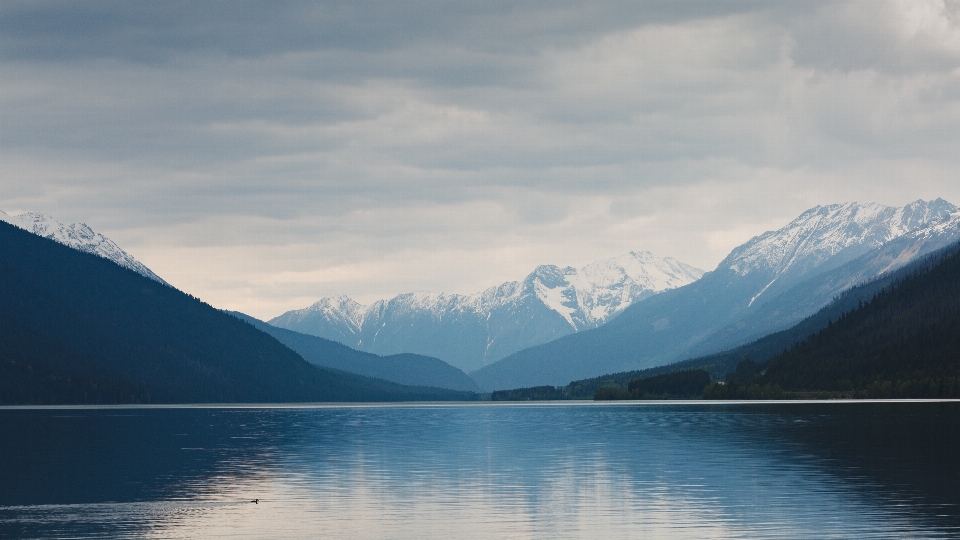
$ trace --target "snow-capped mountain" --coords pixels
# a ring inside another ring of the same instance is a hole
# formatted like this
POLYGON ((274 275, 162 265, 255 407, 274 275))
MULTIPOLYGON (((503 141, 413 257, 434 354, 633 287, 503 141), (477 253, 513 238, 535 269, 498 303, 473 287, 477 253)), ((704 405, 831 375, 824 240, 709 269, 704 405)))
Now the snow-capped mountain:
POLYGON ((853 203, 814 207, 780 229, 762 234, 734 249, 715 269, 690 285, 671 290, 634 305, 606 325, 524 350, 498 361, 471 374, 486 390, 557 384, 604 374, 651 367, 718 351, 783 328, 817 311, 842 290, 890 271, 945 243, 959 239, 957 207, 939 198, 933 201, 917 201, 901 207, 853 203))
POLYGON ((797 279, 815 270, 821 272, 837 267, 893 239, 949 217, 958 208, 942 199, 929 202, 916 201, 903 207, 890 207, 874 203, 863 204, 849 203, 815 207, 803 213, 786 226, 776 231, 770 231, 754 238, 732 251, 718 267, 742 275, 763 275, 765 283, 750 301, 751 305, 765 295, 770 297, 796 283, 797 279))
POLYGON ((634 303, 662 291, 692 283, 704 272, 671 258, 658 258, 647 252, 632 253, 596 262, 579 269, 543 264, 521 281, 509 282, 472 295, 421 292, 404 294, 364 306, 345 296, 322 299, 308 308, 288 312, 268 322, 276 326, 338 341, 363 350, 380 354, 411 352, 438 357, 462 369, 475 369, 519 350, 575 332, 600 326, 634 303))
POLYGON ((833 269, 818 273, 794 285, 771 300, 759 302, 755 309, 748 310, 746 315, 705 339, 687 352, 687 356, 695 356, 732 348, 749 342, 768 334, 791 326, 817 311, 845 291, 858 285, 886 275, 930 253, 960 241, 960 211, 926 227, 908 232, 891 240, 855 259, 833 269))
POLYGON ((115 243, 101 234, 97 233, 84 223, 77 223, 66 225, 56 221, 51 215, 39 213, 26 213, 11 216, 0 210, 0 220, 11 224, 34 234, 50 239, 67 246, 88 253, 95 254, 112 261, 121 266, 127 268, 156 281, 168 285, 165 281, 133 257, 124 251, 115 243))
POLYGON ((621 256, 592 263, 578 270, 571 267, 560 269, 554 266, 541 266, 532 274, 538 277, 532 282, 538 297, 543 303, 562 316, 577 331, 600 326, 634 302, 665 290, 688 284, 700 278, 705 272, 671 258, 660 259, 647 252, 631 252, 621 256))

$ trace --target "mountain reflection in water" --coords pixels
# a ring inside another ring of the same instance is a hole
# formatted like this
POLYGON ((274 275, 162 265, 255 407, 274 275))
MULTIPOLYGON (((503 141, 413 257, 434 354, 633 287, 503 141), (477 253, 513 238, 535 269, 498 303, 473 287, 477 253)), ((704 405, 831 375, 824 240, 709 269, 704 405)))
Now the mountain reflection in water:
POLYGON ((569 403, 537 405, 425 405, 321 407, 0 409, 0 537, 325 538, 830 538, 954 538, 960 536, 960 403, 622 404, 569 403))

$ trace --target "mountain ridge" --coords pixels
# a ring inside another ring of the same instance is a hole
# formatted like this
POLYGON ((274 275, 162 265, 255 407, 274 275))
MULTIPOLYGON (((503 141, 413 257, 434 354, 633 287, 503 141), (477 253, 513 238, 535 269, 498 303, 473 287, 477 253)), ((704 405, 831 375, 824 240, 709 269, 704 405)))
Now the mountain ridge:
POLYGON ((740 345, 787 328, 818 310, 817 306, 825 306, 843 292, 885 276, 934 252, 960 240, 960 213, 956 213, 947 218, 928 227, 902 235, 863 255, 836 268, 813 276, 782 293, 775 302, 764 303, 747 316, 716 332, 702 342, 704 346, 696 346, 686 352, 687 355, 708 354, 719 349, 740 345))
POLYGON ((440 358, 461 369, 476 368, 532 344, 542 343, 575 332, 597 327, 616 316, 630 305, 665 290, 696 281, 704 272, 672 258, 658 258, 647 252, 631 252, 621 256, 594 262, 579 268, 541 265, 522 280, 504 283, 470 295, 423 292, 402 293, 389 300, 380 300, 365 306, 344 295, 323 298, 308 308, 290 311, 268 321, 271 325, 337 341, 364 351, 385 354, 412 352, 440 358))
POLYGON ((874 292, 874 296, 820 325, 819 329, 762 363, 749 359, 742 360, 726 378, 726 384, 712 384, 703 393, 705 399, 757 399, 774 398, 786 391, 805 393, 831 393, 862 398, 960 398, 960 251, 955 243, 904 272, 874 292))
MULTIPOLYGON (((688 351, 727 326, 736 323, 806 280, 833 270, 900 237, 928 228, 933 236, 937 235, 937 226, 945 227, 939 234, 957 234, 951 216, 958 208, 941 198, 933 201, 919 200, 899 208, 870 203, 850 203, 815 207, 805 212, 780 229, 756 236, 733 250, 715 269, 689 285, 666 291, 628 308, 606 325, 523 350, 470 374, 486 390, 540 386, 544 384, 562 385, 572 380, 585 379, 607 373, 649 368, 683 359, 688 351)), ((821 303, 796 314, 800 318, 819 309, 821 303)), ((904 262, 917 254, 903 256, 904 262)), ((888 262, 887 269, 900 263, 888 262)))
POLYGON ((589 379, 573 381, 559 392, 563 398, 588 399, 594 395, 597 389, 606 386, 625 389, 630 381, 643 378, 687 370, 706 370, 714 381, 723 380, 742 360, 749 359, 758 364, 763 364, 806 339, 875 297, 882 291, 913 275, 919 275, 931 269, 944 259, 960 252, 960 240, 955 240, 943 247, 921 256, 898 268, 875 279, 861 283, 845 291, 818 311, 786 329, 768 334, 749 343, 709 355, 696 357, 665 365, 631 372, 612 373, 589 379))

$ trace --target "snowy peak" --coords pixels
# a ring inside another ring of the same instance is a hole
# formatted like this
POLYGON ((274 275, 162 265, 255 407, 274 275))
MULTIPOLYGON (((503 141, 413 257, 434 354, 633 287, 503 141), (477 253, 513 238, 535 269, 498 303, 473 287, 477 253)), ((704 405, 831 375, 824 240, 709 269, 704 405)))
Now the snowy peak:
POLYGON ((289 311, 270 322, 276 326, 319 336, 315 328, 336 328, 336 333, 324 332, 322 336, 348 345, 356 345, 367 307, 344 295, 333 297, 325 297, 308 307, 298 310, 289 311))
POLYGON ((902 235, 924 228, 950 217, 958 209, 946 201, 938 199, 933 201, 918 200, 903 207, 891 207, 873 203, 861 204, 857 202, 815 207, 803 213, 783 228, 760 235, 735 249, 718 267, 718 271, 729 271, 742 276, 754 274, 764 284, 750 303, 773 288, 778 290, 792 284, 815 268, 822 271, 839 266, 902 235))
POLYGON ((638 284, 650 290, 660 291, 681 286, 696 280, 702 276, 703 271, 669 257, 661 259, 646 251, 641 253, 631 252, 622 256, 592 263, 580 269, 579 274, 583 280, 583 285, 589 284, 591 288, 618 287, 629 282, 638 284))
POLYGON ((527 278, 535 290, 538 297, 546 306, 563 316, 576 331, 598 327, 636 301, 665 290, 685 285, 697 280, 703 275, 703 271, 681 263, 672 258, 660 259, 648 252, 631 252, 621 256, 595 262, 578 269, 541 266, 527 278))
POLYGON ((928 202, 920 200, 907 204, 902 210, 902 221, 909 232, 925 228, 931 225, 950 218, 960 210, 960 209, 942 198, 937 198, 936 200, 928 202))
POLYGON ((947 218, 958 208, 942 199, 928 202, 919 200, 902 207, 890 207, 874 203, 861 204, 854 202, 850 203, 815 207, 803 213, 783 228, 765 233, 738 247, 719 265, 718 269, 728 268, 743 274, 767 268, 780 271, 805 259, 824 260, 852 246, 862 246, 868 249, 877 247, 901 235, 920 229, 947 218))
POLYGON ((434 313, 438 315, 446 311, 462 308, 466 305, 473 304, 472 299, 475 295, 469 296, 422 291, 417 292, 405 293, 396 296, 387 303, 387 308, 397 308, 412 311, 424 311, 434 313))
POLYGON ((0 220, 18 227, 32 233, 52 240, 77 250, 97 255, 110 260, 117 264, 163 284, 168 284, 148 268, 124 251, 115 243, 101 234, 97 233, 84 223, 76 223, 68 225, 62 224, 49 215, 40 213, 24 213, 13 217, 0 210, 0 220))
POLYGON ((525 278, 524 282, 529 283, 538 282, 548 287, 554 287, 561 286, 567 283, 568 276, 577 274, 577 270, 571 267, 560 268, 554 265, 540 265, 530 274, 525 278))
POLYGON ((322 313, 326 316, 340 318, 344 323, 358 332, 363 320, 364 314, 365 306, 357 302, 345 295, 340 295, 335 297, 322 299, 306 309, 299 312, 303 314, 314 313, 322 313))

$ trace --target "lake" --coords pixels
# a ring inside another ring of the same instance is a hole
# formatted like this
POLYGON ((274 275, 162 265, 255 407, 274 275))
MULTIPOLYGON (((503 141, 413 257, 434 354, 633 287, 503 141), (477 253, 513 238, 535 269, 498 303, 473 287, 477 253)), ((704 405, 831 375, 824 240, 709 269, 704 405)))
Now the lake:
POLYGON ((593 403, 211 407, 0 408, 0 538, 342 538, 346 539, 603 538, 960 538, 960 402, 862 403, 593 403))

